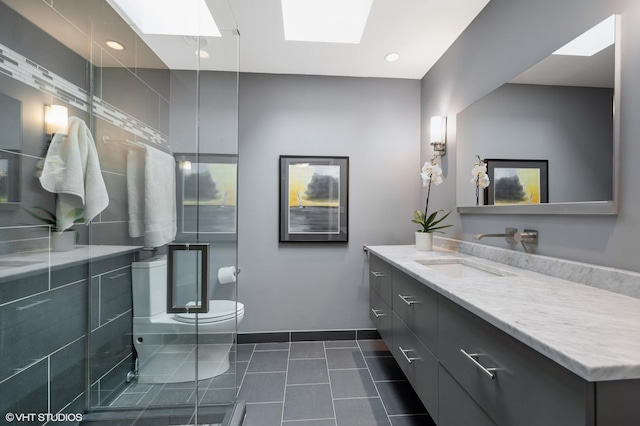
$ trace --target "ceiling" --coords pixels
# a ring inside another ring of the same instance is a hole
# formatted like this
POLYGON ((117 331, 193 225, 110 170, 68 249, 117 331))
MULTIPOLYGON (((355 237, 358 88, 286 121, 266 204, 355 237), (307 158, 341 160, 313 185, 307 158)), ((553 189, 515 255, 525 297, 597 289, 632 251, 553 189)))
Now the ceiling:
POLYGON ((612 45, 591 56, 580 56, 550 55, 530 68, 512 79, 509 83, 587 87, 614 88, 615 80, 615 45, 612 45))
MULTIPOLYGON (((215 19, 222 30, 229 30, 230 16, 234 16, 241 36, 239 56, 233 54, 235 40, 225 41, 229 32, 223 32, 223 38, 207 38, 207 49, 224 53, 232 61, 226 64, 214 54, 198 63, 201 69, 235 69, 234 59, 239 58, 239 69, 244 72, 327 75, 421 79, 484 7, 489 0, 374 0, 360 44, 349 44, 285 41, 280 0, 206 0, 215 19), (391 63, 384 60, 384 55, 395 51, 401 56, 398 61, 391 63)), ((194 61, 193 49, 183 49, 184 41, 178 37, 141 35, 147 43, 172 69, 189 67, 194 61)))
MULTIPOLYGON (((223 70, 262 73, 323 75, 421 79, 490 0, 374 0, 360 44, 285 41, 280 0, 205 0, 223 36, 201 38, 199 46, 209 52, 209 58, 201 59, 195 53, 197 39, 174 36, 143 34, 135 28, 137 34, 169 69, 223 70), (385 61, 384 56, 391 52, 398 52, 400 59, 392 63, 385 61), (238 43, 237 29, 241 35, 238 43)), ((103 66, 113 66, 118 62, 129 67, 131 63, 138 67, 164 67, 149 55, 141 55, 145 49, 137 45, 134 33, 125 30, 119 16, 110 9, 106 2, 98 0, 57 0, 52 3, 44 0, 2 0, 49 33, 84 56, 88 55, 86 43, 78 40, 79 33, 89 33, 88 20, 80 18, 81 12, 93 10, 102 22, 93 22, 91 26, 96 42, 110 38, 122 41, 128 47, 122 52, 109 51, 101 58, 103 66), (64 24, 68 26, 70 21, 75 29, 67 31, 60 30, 64 24)))

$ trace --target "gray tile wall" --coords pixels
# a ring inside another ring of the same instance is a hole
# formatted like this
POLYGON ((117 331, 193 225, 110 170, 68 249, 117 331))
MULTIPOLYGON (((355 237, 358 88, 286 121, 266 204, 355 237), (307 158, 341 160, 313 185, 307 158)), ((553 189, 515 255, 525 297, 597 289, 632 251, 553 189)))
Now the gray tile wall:
MULTIPOLYGON (((131 278, 130 265, 135 256, 129 255, 117 258, 31 276, 0 280, 0 412, 83 412, 88 397, 92 406, 108 403, 124 387, 126 373, 133 369, 131 278), (91 387, 90 396, 84 393, 87 378, 91 387)), ((42 189, 35 174, 36 164, 46 153, 46 136, 44 132, 44 105, 55 103, 67 104, 69 115, 83 119, 92 129, 110 202, 108 208, 92 222, 91 227, 77 226, 81 244, 143 245, 140 239, 131 239, 128 234, 125 164, 126 148, 120 143, 105 145, 101 138, 137 140, 168 145, 169 123, 169 73, 158 60, 157 69, 127 69, 99 45, 94 45, 94 65, 28 21, 4 3, 0 3, 0 91, 21 102, 22 115, 21 190, 21 207, 31 208, 39 206, 54 210, 54 196, 42 189), (94 116, 89 115, 89 100, 94 94, 94 116)), ((46 247, 48 243, 46 230, 12 229, 16 225, 35 222, 21 210, 0 207, 0 254, 46 247)), ((102 0, 86 0, 79 9, 75 0, 59 0, 53 5, 31 4, 55 15, 57 21, 62 15, 82 38, 83 27, 93 20, 92 30, 99 31, 100 26, 115 25, 113 13, 102 0), (89 11, 100 12, 93 17, 87 15, 89 11)), ((138 36, 125 25, 122 33, 135 49, 128 50, 127 55, 151 54, 136 42, 138 36)), ((10 2, 16 8, 26 7, 26 3, 10 2)))
POLYGON ((88 286, 89 264, 57 269, 52 271, 0 282, 0 352, 2 356, 0 367, 0 411, 19 413, 61 412, 72 413, 83 412, 86 402, 85 386, 87 358, 87 341, 90 348, 90 380, 95 393, 95 404, 109 402, 125 385, 126 372, 133 370, 131 331, 131 282, 130 265, 134 258, 133 253, 95 262, 91 269, 91 286, 88 286), (90 310, 92 314, 90 325, 88 321, 90 310), (92 300, 90 309, 87 300, 92 300))

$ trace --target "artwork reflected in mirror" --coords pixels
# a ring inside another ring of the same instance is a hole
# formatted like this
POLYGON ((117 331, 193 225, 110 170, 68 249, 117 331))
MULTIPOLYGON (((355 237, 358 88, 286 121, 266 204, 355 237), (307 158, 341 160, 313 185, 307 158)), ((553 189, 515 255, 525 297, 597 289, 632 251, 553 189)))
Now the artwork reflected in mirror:
POLYGON ((616 127, 614 108, 620 102, 614 88, 617 80, 615 30, 616 17, 612 16, 597 26, 604 37, 600 37, 601 43, 590 51, 575 51, 569 43, 538 63, 457 114, 457 177, 456 200, 459 207, 473 206, 475 200, 474 187, 466 183, 476 155, 486 158, 539 159, 547 161, 548 203, 541 197, 539 202, 501 202, 493 196, 498 192, 495 177, 491 179, 492 185, 484 191, 483 205, 512 205, 514 209, 508 213, 517 213, 521 204, 529 205, 526 212, 544 211, 550 204, 585 203, 602 203, 613 200, 615 180, 614 162, 616 127))
POLYGON ((484 189, 484 205, 524 205, 548 203, 548 160, 524 160, 486 159, 487 171, 488 178, 493 184, 484 189))
POLYGON ((178 213, 179 229, 182 234, 207 233, 222 240, 235 238, 237 215, 237 159, 236 155, 201 154, 197 155, 189 154, 175 154, 177 162, 178 202, 178 213))
POLYGON ((4 94, 0 93, 0 203, 4 204, 9 203, 20 203, 20 154, 22 151, 22 105, 20 101, 4 94))

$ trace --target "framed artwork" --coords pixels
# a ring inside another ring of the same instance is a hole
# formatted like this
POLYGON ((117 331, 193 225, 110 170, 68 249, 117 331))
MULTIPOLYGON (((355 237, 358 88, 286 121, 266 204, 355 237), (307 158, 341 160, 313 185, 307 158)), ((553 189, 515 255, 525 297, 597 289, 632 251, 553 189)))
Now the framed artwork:
POLYGON ((221 154, 180 154, 174 154, 177 164, 177 208, 178 232, 182 234, 182 238, 188 238, 189 234, 207 234, 215 240, 236 240, 237 218, 237 156, 221 154))
POLYGON ((548 160, 485 159, 487 166, 487 173, 491 183, 488 188, 484 188, 484 205, 511 205, 548 203, 548 160))
POLYGON ((349 157, 289 156, 280 156, 279 160, 280 180, 279 190, 280 202, 280 242, 348 242, 348 177, 349 157))

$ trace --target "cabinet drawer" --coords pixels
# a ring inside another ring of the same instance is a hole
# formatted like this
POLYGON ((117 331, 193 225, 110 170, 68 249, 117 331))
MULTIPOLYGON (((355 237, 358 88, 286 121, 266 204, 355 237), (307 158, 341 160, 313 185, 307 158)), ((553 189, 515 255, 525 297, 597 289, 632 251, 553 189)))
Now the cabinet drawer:
POLYGON ((370 308, 369 315, 372 322, 387 345, 391 347, 392 341, 392 312, 388 305, 383 301, 375 290, 371 286, 369 290, 370 300, 370 308))
POLYGON ((438 361, 433 355, 410 330, 406 324, 394 312, 393 317, 393 340, 392 353, 411 384, 425 406, 432 418, 438 419, 438 361))
POLYGON ((477 426, 497 426, 491 419, 458 384, 447 372, 441 365, 439 368, 439 382, 440 398, 438 426, 466 426, 470 425, 477 426))
POLYGON ((425 346, 435 354, 437 354, 437 343, 438 297, 435 292, 408 275, 397 270, 393 270, 393 295, 394 299, 393 304, 394 310, 411 330, 421 341, 425 346))
POLYGON ((592 385, 579 377, 445 298, 439 297, 439 358, 441 363, 460 385, 493 420, 497 425, 543 425, 548 426, 593 425, 592 385))
POLYGON ((378 294, 389 307, 393 307, 392 302, 392 296, 391 273, 392 267, 386 262, 373 254, 370 254, 369 259, 369 272, 370 286, 374 288, 378 294))

